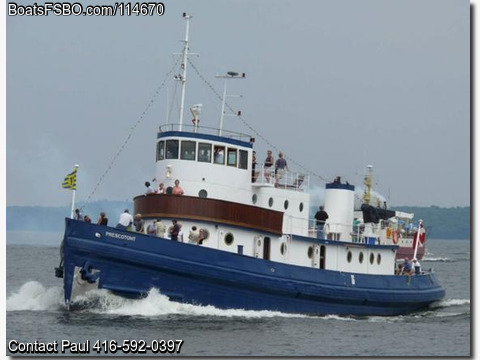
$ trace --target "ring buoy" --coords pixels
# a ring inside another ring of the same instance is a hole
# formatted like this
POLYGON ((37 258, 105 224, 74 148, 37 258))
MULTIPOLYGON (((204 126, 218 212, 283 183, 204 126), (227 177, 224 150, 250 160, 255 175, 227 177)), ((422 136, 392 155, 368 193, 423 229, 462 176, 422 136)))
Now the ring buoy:
POLYGON ((398 238, 398 234, 396 230, 393 230, 392 233, 392 240, 394 244, 397 244, 399 239, 398 238))

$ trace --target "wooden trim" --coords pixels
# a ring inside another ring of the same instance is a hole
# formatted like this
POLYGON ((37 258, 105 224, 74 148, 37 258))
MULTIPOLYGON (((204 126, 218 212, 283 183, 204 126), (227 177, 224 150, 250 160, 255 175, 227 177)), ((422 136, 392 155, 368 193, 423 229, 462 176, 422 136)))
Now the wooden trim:
POLYGON ((214 199, 177 195, 163 195, 152 194, 138 196, 134 198, 134 214, 141 213, 143 218, 171 218, 206 221, 249 228, 269 232, 276 234, 282 234, 283 218, 283 213, 281 212, 243 204, 214 199))

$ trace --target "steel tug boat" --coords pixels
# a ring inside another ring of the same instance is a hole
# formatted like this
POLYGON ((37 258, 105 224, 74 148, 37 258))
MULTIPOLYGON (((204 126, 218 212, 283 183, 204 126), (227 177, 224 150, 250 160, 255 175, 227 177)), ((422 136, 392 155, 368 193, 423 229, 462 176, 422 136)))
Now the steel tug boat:
MULTIPOLYGON (((416 275, 395 275, 396 257, 399 246, 379 235, 384 230, 379 222, 365 220, 361 232, 354 232, 354 186, 338 178, 325 185, 325 208, 329 217, 322 232, 311 226, 309 175, 284 170, 280 171, 253 162, 254 139, 246 135, 225 131, 222 126, 225 103, 225 90, 222 105, 222 116, 219 127, 215 129, 200 127, 194 111, 193 125, 182 124, 189 44, 188 39, 190 15, 183 14, 187 25, 179 80, 182 84, 182 95, 180 123, 160 126, 155 146, 157 182, 165 183, 166 193, 143 193, 133 198, 134 212, 142 215, 146 228, 154 222, 167 224, 165 233, 147 234, 65 218, 65 232, 61 250, 61 262, 56 275, 63 278, 65 304, 70 308, 77 296, 93 289, 106 289, 118 295, 133 298, 143 298, 154 288, 173 301, 231 309, 265 310, 316 315, 335 314, 344 316, 391 315, 405 314, 423 309, 444 297, 445 292, 432 269, 416 275), (183 236, 176 241, 171 239, 172 219, 181 224, 183 236), (184 193, 175 195, 174 182, 180 180, 184 193)), ((227 77, 245 76, 230 71, 227 77)))

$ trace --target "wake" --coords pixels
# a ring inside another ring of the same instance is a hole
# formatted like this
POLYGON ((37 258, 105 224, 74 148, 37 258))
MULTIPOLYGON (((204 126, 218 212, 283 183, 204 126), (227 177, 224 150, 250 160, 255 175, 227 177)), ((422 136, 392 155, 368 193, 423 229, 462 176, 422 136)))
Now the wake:
MULTIPOLYGON (((144 299, 128 299, 115 295, 104 289, 96 289, 74 299, 70 308, 74 311, 86 312, 103 315, 113 315, 155 318, 168 315, 199 316, 237 317, 250 318, 271 318, 275 317, 292 318, 301 318, 307 316, 271 311, 258 311, 238 309, 219 309, 212 306, 205 306, 179 303, 170 301, 168 297, 162 294, 156 289, 152 289, 144 299)), ((40 283, 36 281, 30 281, 21 286, 19 290, 7 298, 6 311, 66 311, 63 296, 63 289, 59 287, 46 288, 40 283)))

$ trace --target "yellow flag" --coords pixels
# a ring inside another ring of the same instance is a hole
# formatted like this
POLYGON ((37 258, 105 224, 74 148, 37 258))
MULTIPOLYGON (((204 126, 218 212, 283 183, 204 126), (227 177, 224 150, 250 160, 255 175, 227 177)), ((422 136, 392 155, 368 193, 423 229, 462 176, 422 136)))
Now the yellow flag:
POLYGON ((75 170, 66 176, 62 184, 62 187, 68 189, 72 190, 76 190, 77 169, 78 168, 75 168, 75 170))

